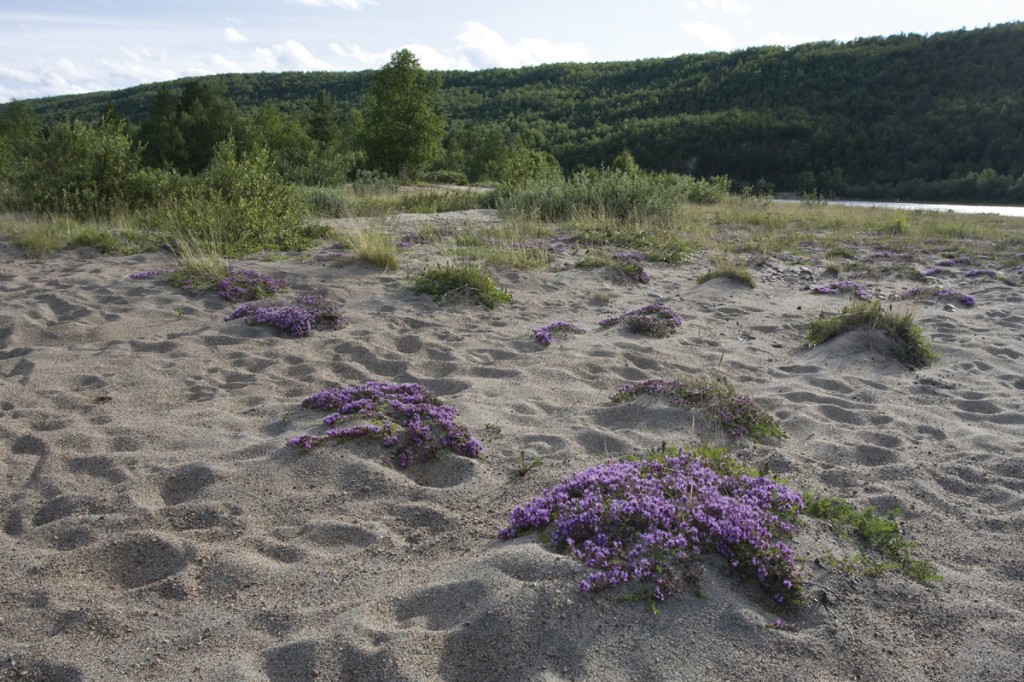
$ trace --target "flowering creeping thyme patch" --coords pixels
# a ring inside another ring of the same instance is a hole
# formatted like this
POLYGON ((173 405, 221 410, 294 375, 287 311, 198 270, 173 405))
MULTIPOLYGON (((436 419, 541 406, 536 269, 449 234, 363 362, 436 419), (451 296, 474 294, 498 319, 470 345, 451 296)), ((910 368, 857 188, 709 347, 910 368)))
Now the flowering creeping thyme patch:
POLYGON ((954 258, 947 258, 939 261, 937 265, 941 267, 951 267, 955 265, 960 265, 971 264, 972 261, 970 257, 966 256, 958 256, 954 258))
POLYGON ((836 294, 845 291, 852 291, 857 298, 866 301, 871 299, 871 295, 860 285, 852 281, 844 280, 840 280, 827 285, 821 285, 811 288, 810 291, 817 294, 836 294))
POLYGON ((972 307, 977 304, 974 296, 961 292, 948 289, 940 289, 937 287, 914 287, 893 296, 898 300, 906 300, 921 297, 932 296, 942 299, 954 299, 968 307, 972 307))
POLYGON ((568 332, 578 334, 586 333, 584 329, 573 323, 561 321, 557 321, 536 329, 531 330, 537 342, 545 347, 551 344, 554 340, 555 333, 560 332, 568 332))
POLYGON ((669 396, 672 405, 687 409, 696 408, 704 410, 719 420, 729 435, 736 439, 745 436, 757 441, 767 438, 786 438, 786 433, 774 419, 748 396, 737 395, 734 388, 725 380, 698 379, 665 381, 667 380, 654 379, 626 384, 610 397, 613 402, 620 403, 632 400, 643 394, 669 396))
POLYGON ((271 297, 287 287, 287 283, 261 274, 253 270, 241 269, 227 269, 225 274, 220 277, 202 269, 181 268, 176 270, 159 269, 150 271, 131 273, 129 277, 137 280, 150 279, 165 276, 170 283, 192 294, 198 294, 214 288, 221 297, 231 302, 248 301, 271 297))
POLYGON ((994 270, 990 269, 973 269, 964 274, 967 277, 973 278, 978 277, 990 277, 994 278, 998 277, 998 272, 994 270))
POLYGON ((278 280, 255 271, 244 269, 229 269, 227 275, 217 282, 217 292, 225 299, 232 302, 243 301, 251 301, 271 297, 288 286, 284 280, 278 280))
POLYGON ((329 427, 321 436, 305 435, 290 439, 287 443, 289 447, 311 449, 330 439, 341 440, 365 437, 378 437, 386 448, 395 448, 395 460, 399 467, 406 468, 416 459, 425 460, 439 456, 442 450, 447 449, 465 457, 476 458, 482 450, 481 441, 471 437, 467 429, 455 421, 457 409, 443 404, 422 385, 414 383, 397 384, 371 381, 339 389, 327 389, 314 394, 302 401, 302 407, 332 411, 322 422, 329 427), (345 420, 358 420, 362 422, 347 427, 333 426, 345 420))
POLYGON ((645 255, 638 251, 625 251, 612 253, 612 267, 627 277, 639 283, 646 284, 650 282, 650 275, 643 269, 643 264, 646 260, 645 255))
POLYGON ((863 261, 867 261, 879 259, 910 260, 914 258, 913 254, 904 252, 883 251, 879 252, 876 252, 866 255, 860 257, 859 260, 863 261))
POLYGON ((940 267, 931 267, 919 271, 917 274, 920 279, 926 279, 931 278, 939 274, 949 273, 949 271, 944 268, 940 267))
POLYGON ((515 507, 499 537, 505 541, 537 530, 544 541, 558 551, 566 552, 594 570, 579 583, 581 592, 591 592, 620 585, 635 584, 641 594, 660 602, 680 590, 683 582, 695 583, 704 567, 697 564, 705 554, 718 553, 739 573, 753 576, 777 603, 789 603, 801 595, 792 549, 780 539, 790 534, 803 503, 800 494, 764 477, 720 475, 696 457, 670 449, 660 457, 607 463, 571 476, 525 505, 515 507))
POLYGON ((310 336, 314 330, 324 330, 339 329, 350 321, 341 314, 340 307, 330 304, 322 295, 301 295, 290 301, 250 301, 237 308, 229 315, 225 317, 225 321, 243 318, 250 324, 262 324, 274 326, 296 337, 310 336))
POLYGON ((599 321, 600 327, 609 327, 625 321, 630 330, 637 333, 655 337, 666 337, 676 333, 682 322, 681 316, 666 305, 660 304, 650 304, 641 308, 599 321))

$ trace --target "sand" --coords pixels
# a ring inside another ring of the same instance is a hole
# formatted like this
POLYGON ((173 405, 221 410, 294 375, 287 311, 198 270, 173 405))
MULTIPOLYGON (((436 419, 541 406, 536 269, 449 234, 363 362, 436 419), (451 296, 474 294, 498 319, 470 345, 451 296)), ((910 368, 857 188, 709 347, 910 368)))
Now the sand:
MULTIPOLYGON (((969 266, 951 267, 938 282, 978 297, 974 308, 929 298, 893 305, 913 312, 940 358, 929 368, 912 372, 886 353, 884 339, 864 331, 807 349, 803 330, 821 311, 838 312, 845 298, 810 294, 809 286, 830 282, 821 253, 767 258, 751 265, 757 289, 720 279, 696 285, 710 258, 704 253, 679 266, 651 264, 647 286, 618 280, 606 269, 574 269, 579 253, 565 247, 550 272, 493 271, 515 299, 492 311, 461 301, 436 302, 408 291, 406 273, 445 260, 428 245, 405 251, 397 274, 323 252, 234 264, 286 279, 295 293, 320 293, 342 305, 351 325, 300 339, 224 317, 234 306, 212 293, 194 297, 159 281, 128 280, 128 273, 173 265, 167 255, 103 256, 86 248, 28 261, 8 245, 0 253, 0 573, 0 677, 35 680, 1016 680, 1024 677, 1024 293, 1019 272, 1005 272, 1011 282, 964 276, 969 266), (735 444, 742 460, 779 472, 796 488, 808 487, 864 505, 903 510, 903 532, 945 578, 931 588, 892 572, 876 577, 841 570, 828 561, 863 549, 811 519, 792 538, 809 595, 806 606, 779 615, 759 588, 709 562, 699 593, 684 592, 661 604, 656 616, 646 603, 577 591, 587 568, 540 545, 535 536, 499 541, 510 510, 577 471, 644 449, 717 437, 698 417, 650 398, 619 405, 608 397, 629 380, 723 375, 777 418, 790 436, 783 441, 735 444), (284 446, 289 437, 317 431, 322 414, 299 406, 314 391, 369 381, 420 382, 459 411, 460 421, 485 442, 483 458, 451 456, 400 471, 376 441, 358 440, 305 452, 284 446), (622 325, 601 330, 598 320, 654 302, 670 305, 685 319, 679 334, 662 340, 633 335, 622 325), (559 319, 588 329, 542 349, 529 330, 559 319), (516 472, 522 452, 544 463, 524 477, 516 472), (766 628, 778 617, 795 628, 766 628)), ((382 225, 400 235, 432 221, 451 226, 497 220, 488 212, 388 218, 382 225)), ((877 272, 861 279, 882 299, 917 284, 903 271, 877 272)), ((939 251, 915 254, 911 267, 934 266, 939 251)))

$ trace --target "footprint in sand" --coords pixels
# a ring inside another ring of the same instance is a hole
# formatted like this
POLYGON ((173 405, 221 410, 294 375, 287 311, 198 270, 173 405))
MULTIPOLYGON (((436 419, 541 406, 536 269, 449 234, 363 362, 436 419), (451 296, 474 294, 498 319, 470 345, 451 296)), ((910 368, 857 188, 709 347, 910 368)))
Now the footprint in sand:
POLYGON ((130 589, 154 583, 182 571, 188 564, 186 551, 179 543, 152 533, 132 533, 111 541, 96 549, 91 563, 95 571, 104 575, 117 585, 130 589))
POLYGON ((161 487, 161 495, 166 505, 172 506, 191 500, 199 496, 205 488, 218 480, 218 476, 208 466, 196 464, 192 464, 181 467, 173 474, 167 478, 161 487))
POLYGON ((417 591, 399 601, 395 607, 395 617, 399 622, 422 618, 428 630, 447 630, 469 620, 485 604, 488 591, 482 582, 470 580, 451 584, 428 587, 417 591))

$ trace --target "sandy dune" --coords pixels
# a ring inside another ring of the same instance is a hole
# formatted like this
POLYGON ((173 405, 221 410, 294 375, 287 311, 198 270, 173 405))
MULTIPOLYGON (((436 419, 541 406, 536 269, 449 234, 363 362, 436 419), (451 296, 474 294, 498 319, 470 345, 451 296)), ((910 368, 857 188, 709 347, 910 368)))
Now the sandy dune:
MULTIPOLYGON (((922 680, 1017 680, 1024 672, 1024 275, 1004 271, 1010 282, 965 276, 966 264, 939 274, 939 283, 977 296, 973 309, 927 297, 895 306, 911 309, 941 358, 927 369, 911 372, 884 351, 884 339, 865 331, 806 349, 803 330, 822 311, 838 312, 845 298, 810 294, 807 287, 831 281, 820 256, 767 259, 753 267, 758 289, 719 279, 696 285, 709 263, 706 253, 681 266, 649 265, 650 285, 618 281, 606 269, 493 273, 515 299, 491 311, 462 302, 437 303, 407 290, 405 273, 441 259, 427 245, 403 253, 403 273, 385 273, 353 260, 333 263, 306 258, 238 264, 287 280, 297 293, 320 293, 342 305, 351 325, 297 340, 266 327, 221 321, 233 306, 212 293, 194 297, 161 282, 129 280, 127 274, 171 265, 161 253, 111 258, 84 249, 30 262, 7 246, 0 254, 0 572, 0 677, 46 680, 922 680), (946 579, 931 589, 894 573, 873 578, 828 568, 827 556, 853 555, 860 547, 811 520, 794 536, 810 603, 780 616, 799 630, 767 628, 778 615, 756 585, 741 583, 711 561, 699 594, 680 594, 653 612, 644 604, 576 590, 585 567, 544 548, 532 537, 498 541, 510 510, 574 472, 638 450, 716 437, 697 417, 652 399, 614 405, 608 396, 627 381, 718 372, 776 416, 790 436, 781 442, 739 444, 740 457, 804 485, 881 509, 904 509, 904 531, 946 579), (298 407, 311 392, 371 380, 421 383, 459 411, 461 422, 485 442, 483 458, 447 457, 399 471, 378 443, 364 440, 306 451, 285 447, 288 438, 317 430, 323 414, 298 407), (655 301, 670 305, 685 318, 680 333, 663 340, 633 335, 621 325, 601 330, 598 320, 655 301), (542 349, 529 330, 557 319, 588 329, 542 349), (544 464, 522 478, 515 471, 522 451, 544 464)), ((876 258, 863 282, 882 298, 919 284, 876 258)), ((400 234, 425 221, 494 220, 489 213, 458 216, 390 218, 386 225, 400 234)), ((911 265, 933 266, 939 253, 920 253, 911 265)), ((556 260, 568 266, 578 257, 569 247, 556 260)))

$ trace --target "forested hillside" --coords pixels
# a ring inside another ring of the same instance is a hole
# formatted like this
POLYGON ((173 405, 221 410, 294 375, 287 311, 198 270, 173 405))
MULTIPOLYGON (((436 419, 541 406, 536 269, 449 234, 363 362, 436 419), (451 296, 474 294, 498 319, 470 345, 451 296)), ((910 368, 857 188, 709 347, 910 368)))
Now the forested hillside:
MULTIPOLYGON (((1003 202, 1024 202, 1024 22, 976 30, 808 44, 789 49, 774 47, 629 62, 554 65, 469 72, 441 72, 441 109, 448 122, 443 154, 436 162, 435 171, 482 180, 486 149, 516 144, 553 154, 565 171, 607 164, 627 149, 642 168, 703 176, 727 175, 737 182, 777 191, 808 192, 854 197, 1003 202)), ((214 75, 200 80, 218 82, 242 115, 251 115, 272 102, 283 116, 303 111, 321 90, 333 97, 336 117, 353 150, 359 146, 359 119, 373 72, 214 75)), ((158 84, 111 92, 30 101, 43 123, 71 117, 97 121, 109 108, 139 126, 153 113, 158 84)), ((166 83, 165 92, 180 93, 189 81, 166 83)))

